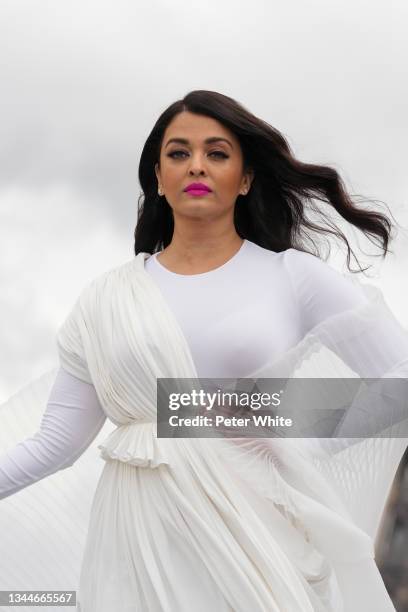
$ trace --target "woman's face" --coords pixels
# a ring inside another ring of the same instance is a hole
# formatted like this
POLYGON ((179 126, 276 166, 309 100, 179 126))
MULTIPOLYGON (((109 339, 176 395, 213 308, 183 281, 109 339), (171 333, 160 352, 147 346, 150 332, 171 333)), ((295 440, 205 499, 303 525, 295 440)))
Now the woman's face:
POLYGON ((235 202, 238 195, 249 189, 253 173, 244 174, 242 151, 238 140, 232 132, 213 118, 184 111, 175 116, 165 130, 160 153, 160 165, 155 165, 156 176, 168 203, 173 210, 173 215, 189 216, 195 218, 211 219, 233 213, 235 202), (195 196, 184 189, 192 182, 204 183, 211 191, 202 195, 195 196), (173 139, 183 139, 183 142, 169 142, 173 139), (213 142, 205 142, 211 138, 221 139, 213 142))

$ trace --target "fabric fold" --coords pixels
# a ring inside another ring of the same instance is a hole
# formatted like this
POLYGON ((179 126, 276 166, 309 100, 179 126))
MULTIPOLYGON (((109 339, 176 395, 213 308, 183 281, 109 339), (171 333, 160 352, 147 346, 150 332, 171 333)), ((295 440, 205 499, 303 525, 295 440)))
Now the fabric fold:
POLYGON ((105 461, 114 460, 120 461, 127 464, 140 467, 155 468, 161 465, 169 465, 169 460, 164 449, 165 440, 157 439, 157 426, 155 421, 138 421, 129 422, 118 427, 110 433, 110 434, 97 448, 101 450, 100 455, 105 461))

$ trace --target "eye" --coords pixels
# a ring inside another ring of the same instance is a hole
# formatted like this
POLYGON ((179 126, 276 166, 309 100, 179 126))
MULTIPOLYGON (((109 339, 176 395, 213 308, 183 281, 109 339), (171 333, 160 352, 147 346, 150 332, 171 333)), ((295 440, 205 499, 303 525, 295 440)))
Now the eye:
MULTIPOLYGON (((177 158, 180 159, 179 154, 186 155, 188 155, 188 153, 184 151, 180 150, 178 150, 172 152, 168 154, 169 157, 177 159, 177 158)), ((221 158, 227 159, 229 156, 224 153, 225 152, 219 151, 214 151, 209 153, 209 155, 221 156, 221 158)))
POLYGON ((168 157, 175 158, 177 156, 178 158, 178 154, 187 154, 186 152, 182 151, 174 151, 170 153, 168 153, 168 157))
POLYGON ((225 159, 228 158, 228 154, 227 156, 224 152, 220 151, 214 151, 209 154, 210 155, 218 155, 225 159))

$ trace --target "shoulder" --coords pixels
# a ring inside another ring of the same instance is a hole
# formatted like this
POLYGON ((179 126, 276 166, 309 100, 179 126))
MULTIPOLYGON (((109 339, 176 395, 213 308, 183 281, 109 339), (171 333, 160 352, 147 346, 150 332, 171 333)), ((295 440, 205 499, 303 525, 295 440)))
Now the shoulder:
MULTIPOLYGON (((79 359, 83 352, 82 345, 84 338, 88 338, 92 331, 98 328, 99 323, 105 319, 111 305, 113 296, 117 294, 121 283, 128 282, 129 276, 134 270, 134 259, 99 274, 87 283, 83 287, 57 333, 57 342, 63 359, 71 354, 77 355, 74 359, 79 359)), ((72 362, 69 367, 74 367, 72 362)))
POLYGON ((103 308, 110 300, 115 295, 120 291, 120 287, 128 286, 132 276, 135 272, 135 257, 133 259, 111 268, 99 274, 89 281, 85 283, 77 296, 73 301, 69 319, 73 319, 82 320, 88 316, 93 316, 103 308))
POLYGON ((290 248, 282 252, 282 257, 285 264, 288 268, 288 271, 294 274, 300 272, 310 274, 315 274, 328 272, 332 271, 338 273, 326 262, 316 255, 293 248, 290 248))
POLYGON ((129 279, 131 275, 135 272, 135 258, 134 258, 121 264, 111 268, 99 274, 84 285, 81 291, 78 300, 83 301, 92 297, 92 295, 103 293, 113 289, 117 289, 119 283, 124 280, 129 279))
POLYGON ((356 278, 352 277, 351 274, 346 274, 339 271, 318 256, 311 253, 291 248, 283 252, 283 260, 287 271, 296 285, 300 287, 307 283, 324 289, 328 282, 327 289, 339 289, 349 287, 355 287, 357 291, 360 285, 356 278))
POLYGON ((290 279, 301 313, 305 320, 309 322, 309 326, 337 313, 366 304, 368 300, 364 287, 358 280, 350 275, 342 273, 320 258, 310 253, 291 248, 282 253, 286 271, 290 279))
MULTIPOLYGON (((304 285, 321 285, 323 288, 328 281, 331 285, 338 283, 342 284, 345 280, 345 276, 336 270, 319 257, 308 252, 292 248, 287 249, 279 252, 269 250, 253 243, 249 243, 251 247, 247 249, 247 260, 249 264, 258 270, 263 271, 267 274, 271 273, 276 274, 280 272, 284 274, 291 285, 293 290, 300 291, 304 285)), ((351 278, 348 282, 352 283, 351 278)))
POLYGON ((299 271, 311 273, 315 273, 318 271, 330 267, 322 259, 308 252, 302 251, 294 248, 290 248, 279 252, 273 251, 260 246, 258 244, 250 242, 248 250, 253 259, 256 258, 259 262, 262 261, 269 265, 273 262, 274 263, 282 264, 290 270, 288 271, 295 273, 299 271))
POLYGON ((290 248, 281 253, 282 260, 285 271, 290 280, 294 291, 300 298, 312 290, 316 291, 320 288, 323 292, 327 289, 343 285, 345 278, 342 274, 333 268, 326 262, 319 257, 308 252, 302 251, 294 248, 290 248))

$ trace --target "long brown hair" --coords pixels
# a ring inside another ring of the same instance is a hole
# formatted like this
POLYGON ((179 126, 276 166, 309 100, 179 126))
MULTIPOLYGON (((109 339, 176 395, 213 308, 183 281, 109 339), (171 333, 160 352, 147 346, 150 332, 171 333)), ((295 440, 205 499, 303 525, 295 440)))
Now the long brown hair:
POLYGON ((342 179, 336 170, 329 166, 304 163, 295 158, 286 139, 278 130, 254 115, 232 98, 213 91, 195 90, 172 104, 160 115, 146 141, 142 151, 139 167, 139 180, 142 190, 138 203, 138 220, 135 231, 135 254, 142 252, 153 253, 163 249, 171 242, 174 225, 172 210, 165 198, 158 195, 158 184, 154 169, 155 163, 159 163, 161 144, 166 127, 179 112, 187 111, 213 118, 231 130, 239 140, 242 150, 245 170, 253 168, 254 176, 248 195, 238 195, 235 205, 234 220, 236 232, 242 237, 272 251, 279 252, 292 247, 320 256, 319 250, 309 230, 322 234, 330 234, 344 242, 347 248, 347 266, 351 272, 364 271, 343 232, 330 217, 330 213, 335 211, 345 220, 363 232, 370 241, 382 249, 382 257, 386 256, 391 235, 392 225, 388 217, 382 213, 361 208, 347 191, 342 179), (351 254, 359 266, 359 270, 351 270, 350 263, 351 254), (309 213, 318 218, 322 225, 308 217, 309 213), (318 206, 316 201, 323 202, 326 207, 318 206))

